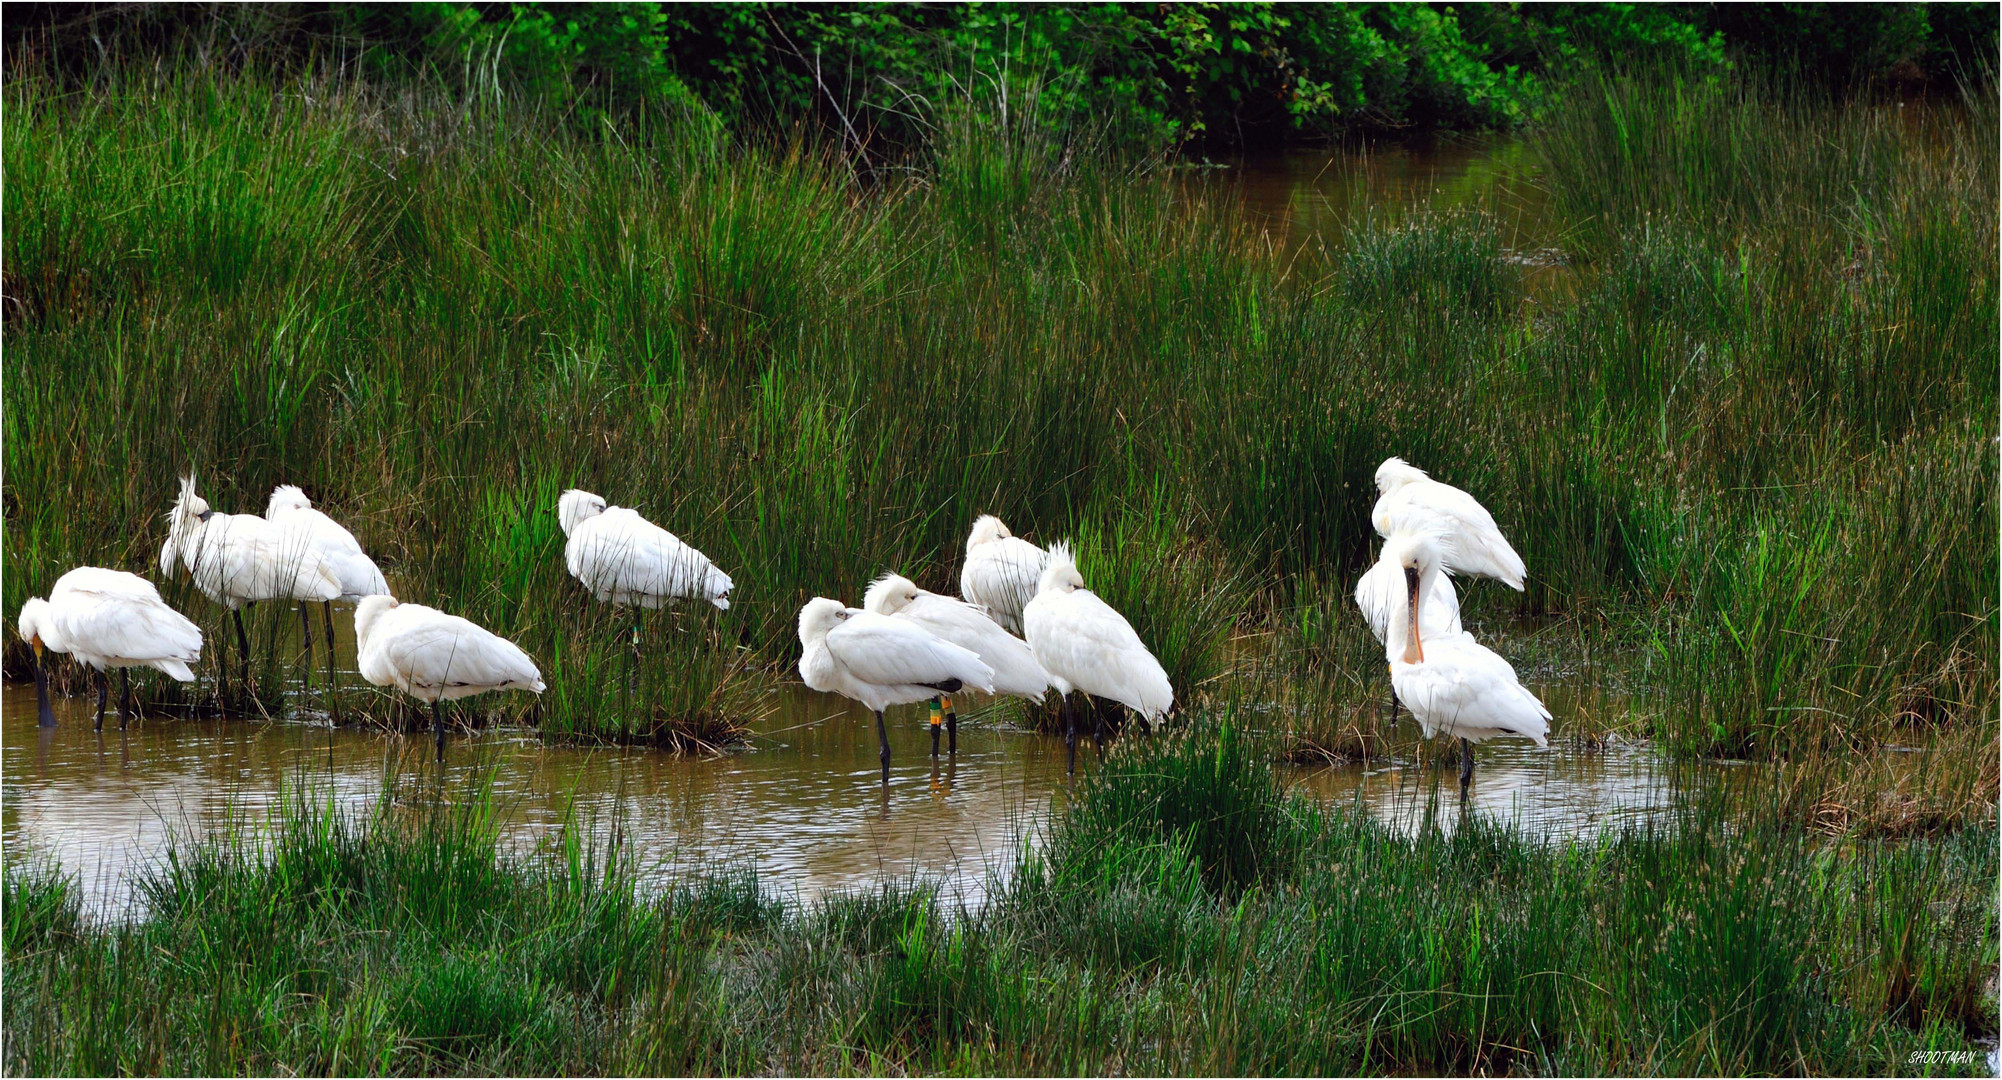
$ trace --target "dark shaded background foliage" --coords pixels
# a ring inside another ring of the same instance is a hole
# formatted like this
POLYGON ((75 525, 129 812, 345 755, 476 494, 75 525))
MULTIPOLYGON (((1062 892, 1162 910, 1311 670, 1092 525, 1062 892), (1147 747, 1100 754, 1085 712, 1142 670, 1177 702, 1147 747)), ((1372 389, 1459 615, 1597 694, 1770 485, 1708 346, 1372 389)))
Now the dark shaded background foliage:
POLYGON ((1784 65, 1844 89, 1933 80, 1990 64, 1997 41, 1996 8, 1982 3, 1884 4, 1272 4, 784 4, 532 3, 10 4, 4 22, 9 63, 47 62, 78 80, 102 77, 104 59, 142 64, 195 57, 231 66, 331 63, 357 67, 373 77, 417 77, 462 83, 484 78, 570 102, 583 113, 664 100, 714 112, 729 126, 814 122, 842 138, 875 146, 919 143, 933 123, 933 104, 1030 73, 1055 82, 1040 106, 1056 122, 1086 118, 1117 141, 1149 146, 1241 147, 1334 136, 1361 129, 1510 127, 1532 118, 1548 100, 1552 83, 1600 61, 1668 63, 1709 71, 1733 65, 1784 65))

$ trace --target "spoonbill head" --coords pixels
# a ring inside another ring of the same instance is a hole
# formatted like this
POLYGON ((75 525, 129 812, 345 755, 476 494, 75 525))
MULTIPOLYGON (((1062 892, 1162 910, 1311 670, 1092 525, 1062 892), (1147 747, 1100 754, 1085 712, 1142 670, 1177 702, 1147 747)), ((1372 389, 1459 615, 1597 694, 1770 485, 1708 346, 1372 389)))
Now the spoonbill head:
POLYGON ((577 525, 604 512, 607 507, 606 501, 598 495, 578 489, 568 489, 559 497, 558 508, 559 523, 566 537, 573 535, 577 525))
POLYGON ((171 579, 184 557, 183 553, 190 541, 212 514, 209 504, 195 492, 195 475, 191 473, 181 478, 177 500, 167 515, 168 532, 160 553, 159 563, 162 574, 171 579))

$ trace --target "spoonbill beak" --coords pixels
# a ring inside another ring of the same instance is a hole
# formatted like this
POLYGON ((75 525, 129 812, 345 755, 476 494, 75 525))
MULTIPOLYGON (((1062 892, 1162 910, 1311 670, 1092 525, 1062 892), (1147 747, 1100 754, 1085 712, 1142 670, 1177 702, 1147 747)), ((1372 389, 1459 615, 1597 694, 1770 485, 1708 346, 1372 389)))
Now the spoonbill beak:
POLYGON ((49 700, 46 669, 44 667, 44 644, 37 634, 30 643, 35 656, 34 676, 37 704, 37 720, 39 728, 54 728, 56 723, 49 700))
POLYGON ((1418 663, 1424 662, 1419 626, 1420 594, 1420 574, 1416 567, 1405 567, 1404 571, 1407 585, 1410 612, 1409 627, 1409 637, 1410 651, 1416 653, 1418 663))

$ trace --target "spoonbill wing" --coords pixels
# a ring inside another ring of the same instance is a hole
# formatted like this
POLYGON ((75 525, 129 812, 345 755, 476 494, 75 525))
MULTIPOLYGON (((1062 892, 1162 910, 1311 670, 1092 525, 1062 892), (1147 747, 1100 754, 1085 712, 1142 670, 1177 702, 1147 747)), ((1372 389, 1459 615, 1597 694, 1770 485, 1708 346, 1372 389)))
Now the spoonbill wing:
POLYGON ((917 626, 888 617, 860 611, 827 634, 826 647, 831 657, 859 681, 881 686, 937 686, 956 681, 971 689, 993 693, 993 670, 973 652, 933 636, 917 626))
POLYGON ((1508 662, 1464 634, 1425 643, 1426 662, 1418 664, 1392 664, 1392 677, 1397 696, 1418 720, 1428 737, 1442 731, 1475 741, 1501 736, 1522 736, 1546 746, 1551 715, 1545 706, 1520 683, 1508 662))
POLYGON ((1408 484, 1380 497, 1372 511, 1372 524, 1385 539, 1401 533, 1436 532, 1444 535, 1445 568, 1454 572, 1494 578, 1520 591, 1524 587, 1525 563, 1503 535, 1490 512, 1468 493, 1450 485, 1428 480, 1408 484))
POLYGON ((390 614, 406 616, 372 634, 365 665, 379 673, 394 673, 391 680, 413 692, 440 692, 447 699, 487 690, 514 687, 540 692, 544 687, 534 662, 518 646, 462 618, 427 609, 411 610, 416 605, 405 605, 390 614))
POLYGON ((701 552, 628 508, 614 507, 577 525, 565 549, 569 572, 601 599, 617 602, 638 602, 650 607, 665 599, 700 599, 725 607, 732 580, 701 552))

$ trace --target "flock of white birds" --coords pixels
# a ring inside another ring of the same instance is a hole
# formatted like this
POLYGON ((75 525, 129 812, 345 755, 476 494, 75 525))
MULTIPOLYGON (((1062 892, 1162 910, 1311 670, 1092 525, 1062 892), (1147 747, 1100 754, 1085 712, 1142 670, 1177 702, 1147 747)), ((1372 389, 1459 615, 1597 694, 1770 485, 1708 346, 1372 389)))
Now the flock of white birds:
MULTIPOLYGON (((1044 548, 1012 535, 997 517, 983 515, 972 524, 957 598, 925 591, 900 574, 887 573, 870 585, 859 609, 822 596, 799 611, 800 675, 807 686, 858 702, 874 713, 884 779, 891 759, 883 711, 897 705, 930 701, 933 755, 943 723, 956 750, 955 692, 968 691, 1041 701, 1052 688, 1059 693, 1073 769, 1077 716, 1068 706, 1072 690, 1122 704, 1149 726, 1172 710, 1176 695, 1165 670, 1123 615, 1087 587, 1067 543, 1044 548)), ((183 567, 203 594, 232 612, 242 678, 248 682, 249 647, 240 612, 245 605, 266 601, 297 602, 306 647, 312 648, 308 602, 323 604, 330 681, 334 673, 332 604, 353 604, 359 674, 372 685, 392 686, 431 706, 439 753, 445 738, 440 702, 498 689, 544 690, 536 664, 521 648, 463 618, 394 598, 382 573, 348 530, 316 509, 297 486, 278 486, 262 516, 211 511, 191 476, 182 480, 158 563, 169 580, 183 567)), ((1379 560, 1357 583, 1355 602, 1384 648, 1394 695, 1429 737, 1459 738, 1463 795, 1473 771, 1472 742, 1517 735, 1545 745, 1550 714, 1518 680, 1512 667, 1462 628, 1451 574, 1492 578, 1521 591, 1525 565, 1477 499, 1393 457, 1379 467, 1372 523, 1384 540, 1379 560)), ((203 643, 200 628, 164 602, 152 583, 134 573, 79 566, 21 608, 17 629, 35 652, 39 723, 52 727, 43 651, 67 654, 95 671, 101 731, 113 668, 121 674, 120 728, 133 716, 128 669, 150 666, 179 681, 192 681, 203 643)), ((636 513, 588 492, 570 489, 557 502, 568 570, 598 601, 641 610, 692 600, 728 609, 732 579, 699 551, 636 513)))

